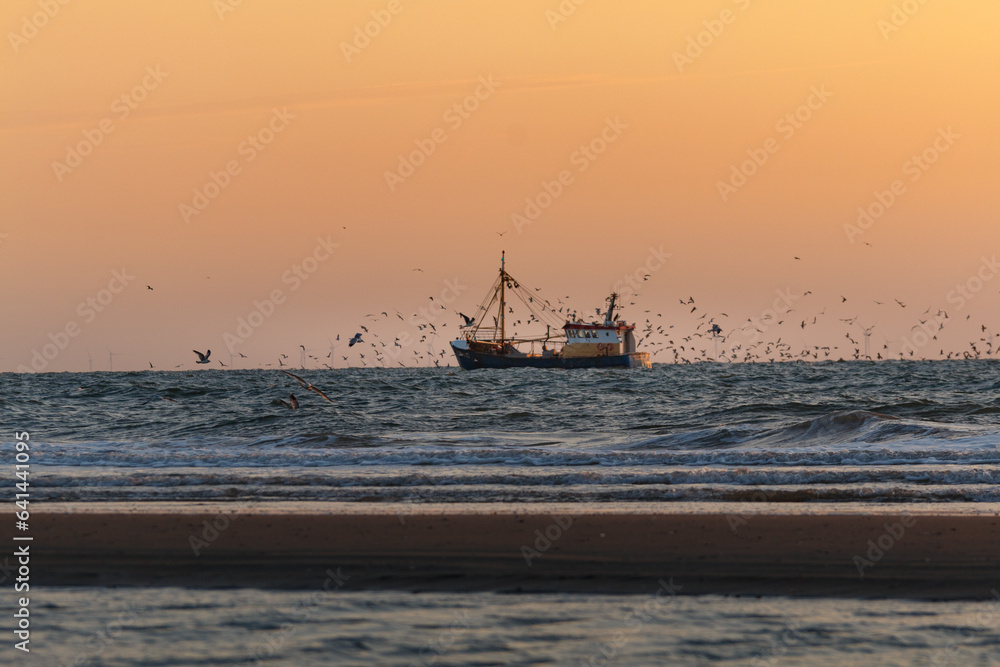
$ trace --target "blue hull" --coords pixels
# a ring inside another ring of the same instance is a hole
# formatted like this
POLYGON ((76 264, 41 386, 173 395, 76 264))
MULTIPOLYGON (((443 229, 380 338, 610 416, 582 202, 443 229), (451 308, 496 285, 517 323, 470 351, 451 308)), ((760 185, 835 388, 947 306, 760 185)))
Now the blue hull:
POLYGON ((561 368, 565 369, 582 368, 650 368, 649 353, 639 353, 609 356, 583 357, 567 358, 552 356, 537 356, 501 355, 478 352, 456 346, 453 342, 452 347, 461 368, 468 370, 487 368, 561 368))

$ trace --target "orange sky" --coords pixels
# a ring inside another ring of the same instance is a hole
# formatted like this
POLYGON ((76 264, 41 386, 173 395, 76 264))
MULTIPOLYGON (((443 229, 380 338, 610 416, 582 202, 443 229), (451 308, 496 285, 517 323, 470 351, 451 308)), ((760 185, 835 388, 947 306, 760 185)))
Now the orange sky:
MULTIPOLYGON (((239 347, 255 366, 305 346, 327 353, 327 336, 354 334, 367 313, 397 310, 409 317, 455 279, 463 286, 455 309, 472 311, 493 279, 502 247, 511 273, 552 297, 570 295, 581 310, 600 305, 613 284, 645 263, 653 246, 672 255, 640 288, 625 316, 642 321, 646 308, 686 332, 699 323, 677 299, 692 296, 729 331, 762 314, 782 288, 801 294, 782 329, 794 346, 840 344, 852 316, 877 325, 871 341, 889 344, 894 356, 925 308, 949 310, 953 350, 978 337, 980 324, 994 327, 1000 278, 960 302, 951 291, 968 282, 999 247, 1000 107, 1000 4, 965 0, 946 3, 723 0, 696 3, 543 1, 253 2, 162 0, 138 3, 8 0, 0 8, 5 44, 0 49, 0 148, 2 152, 0 242, 0 371, 30 365, 34 352, 55 339, 66 343, 43 370, 86 370, 88 350, 103 370, 111 348, 117 369, 191 367, 191 349, 212 348, 228 364, 223 336, 276 289, 284 301, 239 347), (563 171, 568 184, 530 225, 512 221, 563 171), (897 180, 895 202, 861 234, 844 230, 897 180), (300 282, 286 274, 327 238, 338 245, 300 282), (719 188, 753 154, 763 163, 724 199, 719 188), (386 179, 419 144, 435 147, 406 178, 386 179), (195 188, 214 194, 211 174, 226 185, 194 216, 195 188), (344 48, 377 17, 385 23, 361 48, 344 48), (603 136, 612 140, 591 160, 578 150, 603 136), (118 293, 102 292, 123 268, 127 284, 118 293), (927 150, 937 160, 922 170, 911 158, 927 150), (796 326, 825 309, 815 329, 796 326), (67 149, 83 145, 78 167, 67 149), (104 296, 100 313, 85 302, 104 296)), ((418 328, 398 320, 378 323, 389 339, 418 328)))

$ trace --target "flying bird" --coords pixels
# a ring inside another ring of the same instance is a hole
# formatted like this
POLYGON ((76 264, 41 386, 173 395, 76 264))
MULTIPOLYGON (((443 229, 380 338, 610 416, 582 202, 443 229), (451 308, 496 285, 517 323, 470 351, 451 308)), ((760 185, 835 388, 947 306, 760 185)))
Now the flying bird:
POLYGON ((279 401, 285 408, 290 409, 299 409, 299 403, 297 399, 291 392, 289 395, 289 402, 279 398, 279 401))
POLYGON ((331 403, 334 402, 323 392, 310 383, 304 380, 300 377, 287 371, 282 371, 282 372, 298 381, 305 389, 315 392, 331 403))
POLYGON ((199 359, 196 363, 201 364, 205 364, 210 363, 209 359, 211 352, 210 348, 205 354, 203 354, 197 350, 193 350, 194 353, 198 355, 199 359))
POLYGON ((349 341, 349 347, 353 347, 357 343, 363 342, 361 333, 356 333, 349 341))

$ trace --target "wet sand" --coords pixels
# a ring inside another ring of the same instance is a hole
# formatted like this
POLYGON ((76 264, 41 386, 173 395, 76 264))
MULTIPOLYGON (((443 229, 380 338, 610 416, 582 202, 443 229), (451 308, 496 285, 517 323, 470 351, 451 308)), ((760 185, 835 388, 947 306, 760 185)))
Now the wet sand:
POLYGON ((672 512, 547 514, 520 511, 480 513, 438 512, 429 507, 403 514, 371 513, 289 513, 95 512, 32 512, 31 583, 57 585, 159 585, 293 588, 314 586, 321 573, 340 570, 348 588, 396 588, 427 590, 647 592, 661 580, 674 583, 680 593, 758 594, 987 599, 1000 584, 1000 517, 995 515, 897 514, 834 514, 826 515, 687 513, 672 512))

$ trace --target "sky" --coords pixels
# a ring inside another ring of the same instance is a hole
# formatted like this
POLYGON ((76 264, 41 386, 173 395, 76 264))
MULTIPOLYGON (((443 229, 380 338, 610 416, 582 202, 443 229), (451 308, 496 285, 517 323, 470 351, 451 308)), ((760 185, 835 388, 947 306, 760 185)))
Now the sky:
POLYGON ((115 370, 195 368, 193 350, 213 349, 212 361, 246 367, 275 364, 282 353, 298 366, 300 345, 316 357, 306 365, 359 366, 358 350, 344 344, 363 324, 400 353, 384 363, 426 365, 457 331, 458 312, 474 310, 495 277, 502 249, 516 279, 591 313, 613 288, 627 295, 624 317, 690 335, 706 313, 728 333, 723 349, 781 340, 795 351, 838 346, 833 358, 851 353, 863 327, 873 326, 871 343, 887 356, 935 357, 997 332, 1000 150, 999 4, 971 0, 886 2, 715 0, 709 2, 381 0, 371 2, 194 0, 107 1, 9 0, 0 6, 0 152, 0 371, 106 371, 111 351, 115 370))

